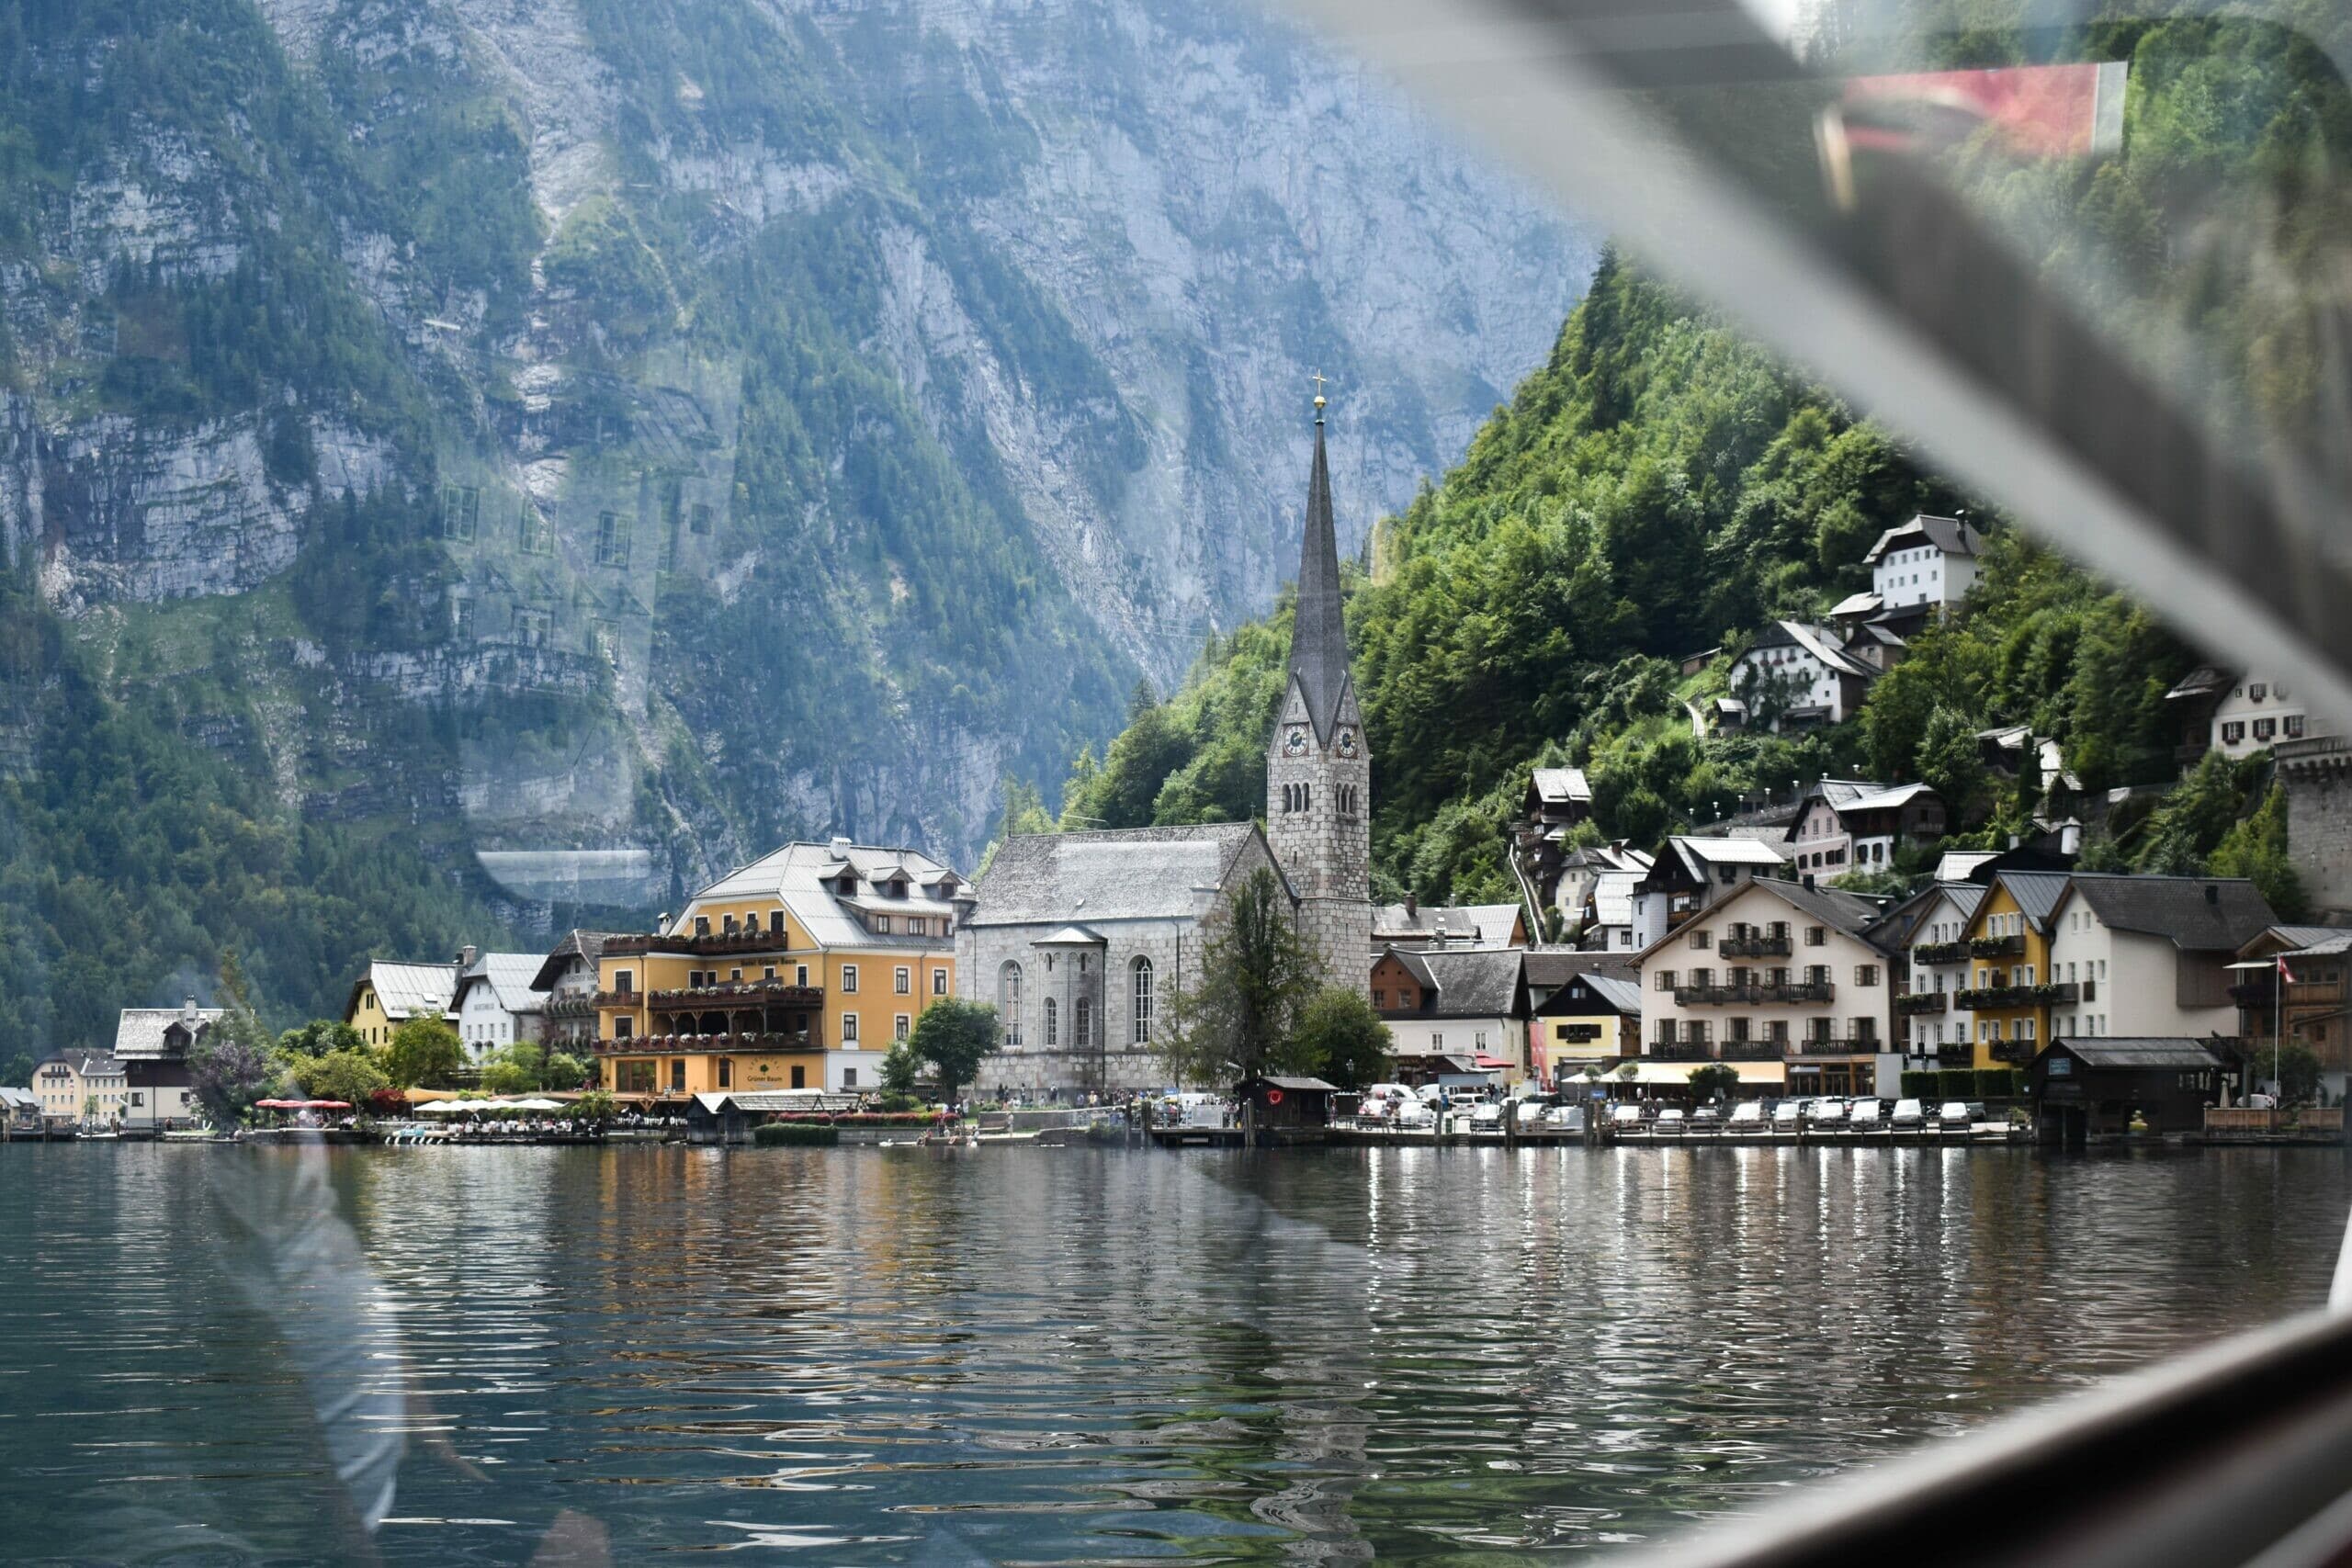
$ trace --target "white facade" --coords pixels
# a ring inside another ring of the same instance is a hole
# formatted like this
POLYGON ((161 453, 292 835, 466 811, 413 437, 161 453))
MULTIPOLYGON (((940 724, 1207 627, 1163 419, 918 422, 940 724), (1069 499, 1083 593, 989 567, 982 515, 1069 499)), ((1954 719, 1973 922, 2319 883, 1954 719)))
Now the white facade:
POLYGON ((1885 552, 1873 566, 1873 588, 1888 609, 1895 609, 1925 604, 1945 606, 1961 602, 1977 576, 1977 562, 1973 556, 1948 552, 1931 544, 1922 543, 1885 552))
MULTIPOLYGON (((1905 960, 1910 966, 1910 989, 1913 994, 1954 993, 1969 988, 1971 960, 1963 946, 1972 911, 1963 908, 1947 893, 1940 893, 1913 938, 1913 946, 1905 960), (1921 960, 1921 950, 1950 946, 1962 948, 1958 955, 1932 964, 1921 960)), ((1968 1047, 1975 1033, 1973 1012, 1949 1002, 1943 1011, 1910 1015, 1898 1020, 1906 1050, 1913 1055, 1933 1055, 1941 1047, 1968 1047)))
POLYGON ((2083 899, 2072 898, 2055 914, 2050 947, 2050 983, 2077 987, 2075 998, 2052 1007, 2052 1037, 2199 1037, 2237 1033, 2238 1009, 2224 996, 2220 1006, 2183 1005, 2182 953, 2170 940, 2154 934, 2109 931, 2083 899))
POLYGON ((2210 747, 2233 760, 2268 749, 2282 740, 2304 739, 2309 725, 2308 711, 2302 700, 2278 682, 2254 675, 2235 678, 2230 692, 2216 705, 2211 722, 2210 747))

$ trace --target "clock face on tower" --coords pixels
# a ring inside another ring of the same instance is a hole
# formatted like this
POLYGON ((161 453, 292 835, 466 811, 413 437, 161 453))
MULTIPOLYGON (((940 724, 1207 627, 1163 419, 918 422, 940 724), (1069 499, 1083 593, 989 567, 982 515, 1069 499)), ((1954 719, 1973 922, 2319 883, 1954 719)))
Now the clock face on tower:
POLYGON ((1336 749, 1339 755, 1346 760, 1357 757, 1358 746, 1355 733, 1351 727, 1343 727, 1337 731, 1336 749))
POLYGON ((1283 754, 1290 757, 1302 757, 1307 753, 1307 734, 1306 727, 1299 725, 1287 726, 1283 739, 1283 754))

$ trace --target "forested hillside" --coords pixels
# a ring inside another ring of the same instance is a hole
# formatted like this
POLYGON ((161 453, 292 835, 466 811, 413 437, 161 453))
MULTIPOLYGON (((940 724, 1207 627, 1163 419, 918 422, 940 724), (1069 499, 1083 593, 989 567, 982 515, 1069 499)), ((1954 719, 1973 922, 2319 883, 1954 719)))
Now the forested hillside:
MULTIPOLYGON (((1375 765, 1375 880, 1382 894, 1454 901, 1514 897, 1502 834, 1533 765, 1568 762, 1589 770, 1599 833, 1642 841, 1825 773, 1927 779, 1959 805, 1980 843, 2024 828, 2038 780, 2001 782, 1979 765, 1976 729, 2019 723, 2057 739, 2086 793, 2176 779, 2176 728, 2163 697, 2197 655, 2148 615, 1925 471, 1887 434, 1804 378, 1775 366, 1719 321, 1612 255, 1542 367, 1478 434, 1464 462, 1377 531, 1369 575, 1351 581, 1349 615, 1375 765), (1965 511, 1991 537, 1984 575, 1963 615, 1921 635, 1852 723, 1801 736, 1695 732, 1690 708, 1722 693, 1724 665, 1770 617, 1815 617, 1869 581, 1861 558, 1881 530, 1919 513, 1965 511), (1686 655, 1723 651, 1686 677, 1686 655)), ((2305 186, 2309 202, 2286 215, 2258 194, 2268 183, 2352 152, 2352 116, 2341 84, 2304 40, 2260 25, 2189 19, 2107 26, 2038 47, 2132 65, 2122 155, 2024 168, 1972 150, 1959 172, 1989 216, 2109 321, 2141 322, 2153 361, 2192 318, 2224 361, 2216 387, 2285 440, 2301 438, 2323 380, 2316 358, 2292 346, 2313 324, 2325 292, 2240 288, 2251 256, 2289 272, 2313 254, 2311 227, 2345 217, 2341 192, 2305 186)), ((1281 612, 1212 646, 1168 703, 1135 698, 1127 732, 1073 771, 1065 817, 1127 824, 1261 812, 1260 757, 1279 689, 1288 628, 1281 612)), ((2258 767, 2202 767, 2161 806, 2132 800, 2102 824, 2091 863, 2256 873, 2283 909, 2299 901, 2283 854, 2283 816, 2258 767)), ((2031 59, 2021 35, 1994 29, 1945 35, 1936 45, 1959 65, 2031 59)))

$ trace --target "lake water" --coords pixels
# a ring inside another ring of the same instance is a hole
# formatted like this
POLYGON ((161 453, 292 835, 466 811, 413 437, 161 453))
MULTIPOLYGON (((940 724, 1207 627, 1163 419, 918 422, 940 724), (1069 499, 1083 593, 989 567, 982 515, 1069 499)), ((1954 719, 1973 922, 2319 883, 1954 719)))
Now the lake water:
POLYGON ((122 1560, 359 1557, 432 1562, 618 1561, 719 1549, 801 1562, 1339 1562, 1578 1551, 1648 1540, 2197 1342, 2320 1302, 2347 1209, 2344 1161, 2326 1152, 2255 1151, 2064 1159, 2024 1151, 1691 1149, 1326 1151, 1264 1156, 1107 1150, 247 1149, 15 1145, 0 1161, 0 1556, 122 1560))

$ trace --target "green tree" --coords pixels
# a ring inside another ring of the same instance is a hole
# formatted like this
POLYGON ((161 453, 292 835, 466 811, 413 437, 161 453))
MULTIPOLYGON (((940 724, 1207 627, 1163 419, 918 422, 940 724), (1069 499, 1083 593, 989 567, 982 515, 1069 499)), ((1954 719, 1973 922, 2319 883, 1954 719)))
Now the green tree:
POLYGON ((290 1057, 287 1075, 311 1098, 344 1100, 355 1106, 365 1106, 375 1090, 390 1086, 390 1080, 374 1052, 363 1046, 333 1050, 321 1055, 290 1057))
POLYGON ((595 1122, 609 1122, 617 1114, 618 1105, 615 1096, 607 1090, 598 1089, 586 1091, 571 1106, 572 1114, 585 1120, 595 1122))
POLYGON ((544 1078, 546 1057, 543 1048, 531 1042, 515 1042, 491 1055, 483 1065, 481 1086, 494 1095, 526 1094, 545 1087, 544 1078))
POLYGON ((371 1048, 356 1029, 338 1020, 316 1019, 302 1025, 283 1032, 278 1038, 277 1048, 288 1060, 299 1057, 321 1057, 336 1051, 368 1051, 371 1048))
POLYGON ((1975 726, 1958 709, 1941 705, 1931 714, 1921 739, 1914 765, 1915 776, 1937 791, 1954 827, 1980 819, 1989 804, 1987 781, 1975 726))
POLYGON ((974 1081, 982 1061, 999 1048, 1000 1032, 996 1010, 990 1005, 952 998, 933 1002, 918 1017, 909 1041, 913 1055, 931 1066, 938 1077, 943 1100, 954 1101, 958 1088, 974 1081))
POLYGON ((223 1012, 188 1051, 193 1091, 215 1127, 226 1131, 240 1126, 256 1100, 266 1096, 281 1066, 269 1037, 260 1022, 237 953, 232 948, 223 952, 220 969, 218 998, 223 1012))
POLYGON ((1690 1075, 1690 1082, 1694 1097, 1702 1101, 1729 1097, 1736 1092, 1740 1082, 1739 1075, 1734 1067, 1721 1063, 1708 1063, 1693 1068, 1690 1075))
POLYGON ((20 1051, 10 1054, 4 1061, 0 1061, 0 1087, 28 1087, 37 1063, 29 1053, 20 1051))
POLYGON ((908 1040, 894 1043, 885 1056, 880 1068, 880 1077, 883 1088, 891 1095, 910 1099, 915 1096, 924 1063, 908 1040))
POLYGON ((578 1056, 568 1052, 558 1050, 547 1053, 541 1075, 541 1086, 548 1090, 566 1091, 578 1089, 589 1082, 592 1073, 589 1064, 578 1056))
POLYGON ((1166 1025, 1159 1032, 1158 1052, 1177 1082, 1201 1086, 1225 1085, 1283 1065, 1301 1012, 1317 985, 1313 966, 1292 920, 1287 895, 1271 871, 1261 866, 1234 888, 1204 943, 1201 976, 1196 986, 1171 990, 1166 1025))
MULTIPOLYGON (((2321 1066, 2318 1056, 2310 1047, 2300 1043, 2286 1043, 2278 1048, 2276 1072, 2281 1104, 2292 1108, 2310 1104, 2316 1099, 2320 1086, 2321 1066)), ((2257 1061, 2257 1072, 2272 1065, 2267 1061, 2257 1061)))
POLYGON ((1355 1090, 1386 1078, 1390 1068, 1391 1043, 1388 1027, 1362 993, 1351 988, 1333 986, 1319 988, 1304 1007, 1291 1048, 1283 1053, 1287 1066, 1301 1073, 1322 1077, 1343 1089, 1355 1090))
POLYGON ((418 1017, 398 1025, 385 1055, 384 1066, 393 1085, 403 1088, 441 1088, 449 1086, 463 1065, 463 1043, 456 1030, 439 1018, 418 1017))
POLYGON ((2297 921, 2308 915, 2308 899, 2289 851, 2284 790, 2274 783, 2254 812, 2232 826, 2208 859, 2207 871, 2211 875, 2249 877, 2281 920, 2297 921))

